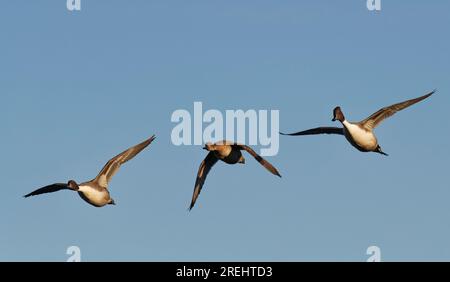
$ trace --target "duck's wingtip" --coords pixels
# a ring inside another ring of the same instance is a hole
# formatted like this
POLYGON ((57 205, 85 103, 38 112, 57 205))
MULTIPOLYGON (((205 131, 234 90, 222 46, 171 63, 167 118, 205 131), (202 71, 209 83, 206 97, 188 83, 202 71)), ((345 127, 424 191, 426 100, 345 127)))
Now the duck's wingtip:
POLYGON ((156 135, 152 135, 152 136, 143 142, 144 143, 148 146, 149 145, 156 139, 156 135))

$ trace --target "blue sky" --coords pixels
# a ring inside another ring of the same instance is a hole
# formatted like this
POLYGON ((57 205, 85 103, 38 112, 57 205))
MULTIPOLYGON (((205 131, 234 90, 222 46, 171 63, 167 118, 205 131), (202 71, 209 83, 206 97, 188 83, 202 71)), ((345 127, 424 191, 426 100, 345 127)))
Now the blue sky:
POLYGON ((82 12, 68 12, 64 1, 1 1, 0 16, 0 122, 2 155, 0 200, 1 204, 0 261, 66 261, 66 248, 73 245, 80 246, 83 261, 363 261, 370 245, 380 246, 382 261, 450 260, 450 190, 448 179, 450 133, 448 121, 450 62, 450 40, 448 35, 450 3, 443 1, 382 1, 382 12, 369 12, 364 1, 137 1, 82 0, 82 12), (439 91, 433 97, 400 113, 383 123, 376 131, 380 144, 390 157, 358 152, 339 136, 320 136, 304 138, 282 137, 279 155, 268 158, 282 173, 283 179, 274 178, 249 157, 246 166, 230 166, 220 163, 210 173, 197 205, 191 213, 187 212, 198 167, 205 155, 200 146, 175 146, 170 142, 171 114, 178 109, 192 110, 194 101, 202 101, 204 109, 276 109, 280 111, 280 128, 284 131, 294 131, 322 125, 331 125, 332 109, 339 104, 350 120, 360 120, 384 106, 422 95, 435 88, 439 91), (118 205, 99 209, 91 207, 73 193, 66 191, 24 200, 22 195, 47 184, 75 179, 81 181, 92 179, 110 157, 156 133, 157 141, 122 168, 110 184, 110 190, 118 205))

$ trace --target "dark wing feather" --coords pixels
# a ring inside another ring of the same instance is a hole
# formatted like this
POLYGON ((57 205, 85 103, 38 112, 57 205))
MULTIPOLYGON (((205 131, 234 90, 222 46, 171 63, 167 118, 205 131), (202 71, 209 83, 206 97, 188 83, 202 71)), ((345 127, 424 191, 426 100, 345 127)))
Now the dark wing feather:
POLYGON ((387 118, 392 116, 399 111, 400 111, 427 98, 436 92, 435 90, 426 95, 399 103, 383 108, 378 111, 359 123, 366 128, 371 130, 377 127, 381 122, 387 118))
POLYGON ((71 190, 67 184, 61 183, 57 183, 55 184, 49 185, 36 190, 24 196, 26 198, 32 196, 34 196, 47 193, 51 193, 56 192, 62 190, 71 190))
POLYGON ((97 182, 101 187, 107 188, 108 184, 111 179, 119 169, 121 165, 130 160, 134 157, 149 145, 152 143, 155 138, 154 134, 152 137, 141 143, 135 146, 130 148, 108 161, 106 165, 103 168, 93 182, 97 182))
POLYGON ((212 167, 216 164, 218 160, 214 154, 213 152, 209 152, 205 159, 202 162, 199 168, 197 176, 193 195, 189 210, 191 210, 194 206, 197 199, 201 191, 207 176, 212 167))
POLYGON ((280 132, 281 135, 298 136, 307 135, 328 134, 333 134, 344 135, 344 131, 343 128, 333 127, 317 127, 319 128, 315 128, 299 132, 295 133, 288 134, 282 133, 280 132))
POLYGON ((281 177, 281 176, 277 169, 271 164, 259 155, 251 148, 249 146, 237 144, 233 146, 237 146, 240 150, 244 150, 248 152, 250 154, 263 166, 269 171, 273 174, 277 176, 281 177))

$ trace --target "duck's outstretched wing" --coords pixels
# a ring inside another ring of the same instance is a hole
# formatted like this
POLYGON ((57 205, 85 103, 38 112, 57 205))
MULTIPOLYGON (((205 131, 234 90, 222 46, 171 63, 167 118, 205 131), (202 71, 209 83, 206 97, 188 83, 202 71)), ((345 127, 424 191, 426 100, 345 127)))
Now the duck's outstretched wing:
POLYGON ((252 148, 246 145, 236 144, 233 146, 237 146, 238 149, 247 151, 250 155, 251 155, 263 166, 270 172, 275 175, 281 177, 281 175, 278 171, 272 164, 267 161, 262 157, 255 152, 252 148))
POLYGON ((381 109, 359 123, 361 125, 370 130, 375 128, 383 121, 387 118, 392 116, 399 111, 400 111, 425 99, 429 97, 437 91, 435 90, 423 96, 392 105, 381 109))
POLYGON ((42 195, 40 194, 51 193, 56 192, 62 190, 72 190, 68 185, 67 183, 54 183, 56 184, 49 185, 36 190, 24 196, 26 198, 31 196, 42 195))
POLYGON ((203 186, 205 182, 207 176, 212 167, 216 164, 218 160, 214 154, 213 152, 209 152, 205 159, 202 162, 199 168, 195 184, 193 195, 189 209, 190 210, 193 208, 198 197, 201 192, 203 186))
POLYGON ((343 128, 333 127, 317 127, 319 128, 315 128, 307 130, 294 133, 287 134, 283 133, 280 132, 281 135, 298 136, 309 135, 328 134, 333 134, 344 135, 344 132, 343 128))
POLYGON ((135 157, 139 153, 144 149, 151 144, 156 137, 153 134, 153 136, 141 143, 130 148, 108 161, 106 165, 103 168, 98 175, 93 181, 98 183, 102 187, 107 188, 110 181, 112 177, 116 174, 119 169, 121 165, 135 157))

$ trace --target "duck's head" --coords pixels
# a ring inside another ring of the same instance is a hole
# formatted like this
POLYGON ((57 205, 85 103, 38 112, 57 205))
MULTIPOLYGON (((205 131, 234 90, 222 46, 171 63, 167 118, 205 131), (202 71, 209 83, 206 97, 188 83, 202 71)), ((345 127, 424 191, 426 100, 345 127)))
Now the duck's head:
POLYGON ((210 151, 214 151, 215 149, 215 145, 211 143, 206 143, 204 147, 202 148, 205 150, 210 151))
POLYGON ((70 187, 71 189, 76 191, 79 190, 79 187, 77 183, 75 183, 77 182, 73 180, 69 180, 67 186, 68 184, 69 189, 70 187))
POLYGON ((108 205, 116 205, 116 204, 114 200, 114 199, 111 198, 109 202, 108 201, 108 205))
POLYGON ((345 119, 344 114, 343 114, 341 109, 339 106, 337 107, 333 110, 333 115, 334 115, 332 120, 333 122, 337 120, 341 122, 343 122, 345 119))

